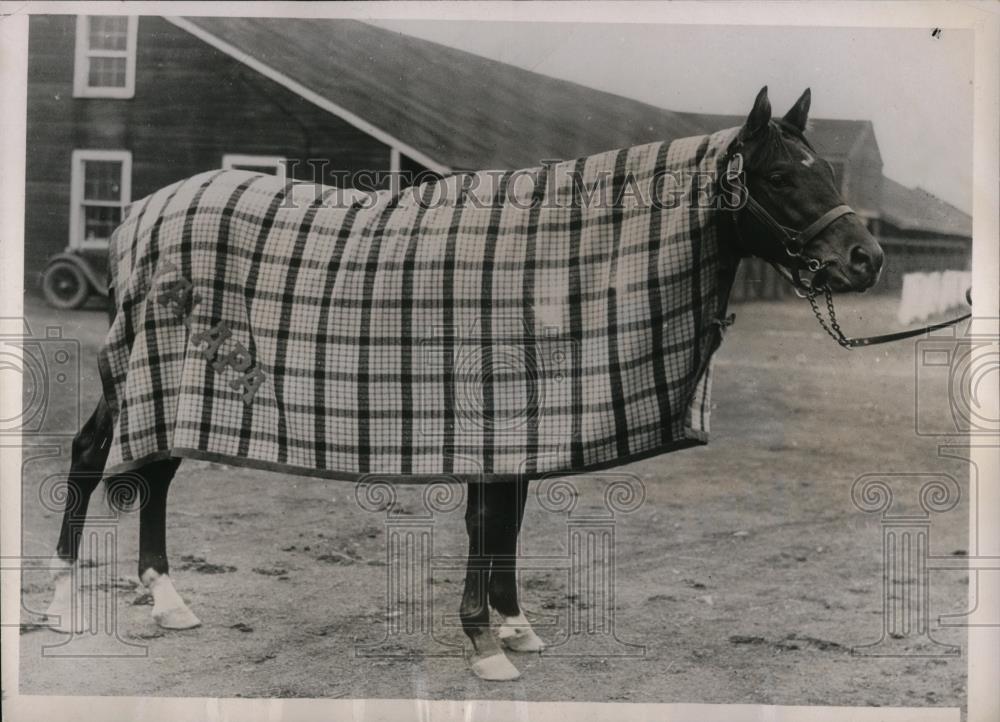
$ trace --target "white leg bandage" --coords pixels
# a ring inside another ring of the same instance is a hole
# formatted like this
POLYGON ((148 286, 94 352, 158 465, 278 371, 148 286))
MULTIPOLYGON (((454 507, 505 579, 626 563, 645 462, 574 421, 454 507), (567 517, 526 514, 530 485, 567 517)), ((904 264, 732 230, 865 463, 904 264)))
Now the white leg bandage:
POLYGON ((200 626, 200 621, 188 607, 178 593, 168 575, 162 575, 149 568, 141 577, 141 581, 151 592, 154 602, 152 616, 159 626, 169 629, 186 629, 200 626))
POLYGON ((83 594, 79 591, 74 589, 76 578, 73 565, 58 557, 52 560, 51 565, 52 576, 54 581, 54 594, 53 599, 46 612, 47 622, 52 630, 64 633, 81 633, 87 630, 87 622, 83 607, 83 594))
POLYGON ((535 652, 543 650, 545 646, 544 642, 536 635, 529 622, 521 612, 517 615, 510 617, 502 617, 502 623, 498 632, 498 637, 505 646, 513 651, 524 652, 535 652))

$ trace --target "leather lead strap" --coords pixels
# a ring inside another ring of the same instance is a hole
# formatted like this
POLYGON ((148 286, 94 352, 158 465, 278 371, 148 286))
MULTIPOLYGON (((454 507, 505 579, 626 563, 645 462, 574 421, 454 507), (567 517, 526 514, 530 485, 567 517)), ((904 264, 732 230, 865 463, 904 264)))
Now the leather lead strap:
MULTIPOLYGON (((829 289, 825 289, 826 300, 829 317, 829 325, 824 319, 817 305, 814 293, 807 294, 807 298, 820 325, 839 345, 848 350, 861 347, 883 344, 923 335, 927 333, 957 324, 971 317, 971 312, 956 318, 915 329, 874 336, 855 338, 846 336, 840 327, 836 317, 832 294, 829 289)), ((971 288, 966 291, 966 299, 971 307, 971 288)))
POLYGON ((916 329, 869 337, 857 338, 846 338, 849 348, 855 348, 881 344, 918 336, 959 323, 969 318, 973 315, 971 313, 946 321, 916 329))

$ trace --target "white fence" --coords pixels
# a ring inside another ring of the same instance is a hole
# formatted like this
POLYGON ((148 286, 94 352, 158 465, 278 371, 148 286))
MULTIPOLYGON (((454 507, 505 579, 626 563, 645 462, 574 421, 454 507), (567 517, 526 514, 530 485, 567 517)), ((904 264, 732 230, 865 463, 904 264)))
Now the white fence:
POLYGON ((921 322, 954 308, 967 307, 966 291, 971 285, 971 271, 944 271, 942 272, 924 272, 908 273, 903 276, 902 291, 897 320, 902 324, 921 322))

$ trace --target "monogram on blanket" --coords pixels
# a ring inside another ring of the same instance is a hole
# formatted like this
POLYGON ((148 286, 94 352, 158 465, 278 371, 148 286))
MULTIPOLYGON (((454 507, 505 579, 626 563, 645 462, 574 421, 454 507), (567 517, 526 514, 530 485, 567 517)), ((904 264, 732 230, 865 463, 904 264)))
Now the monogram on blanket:
POLYGON ((368 196, 238 171, 214 171, 186 179, 133 204, 112 239, 110 264, 118 312, 99 358, 105 393, 117 420, 107 470, 120 472, 166 456, 194 457, 331 478, 357 479, 373 473, 421 478, 508 478, 597 469, 707 441, 711 356, 719 344, 735 260, 720 249, 719 225, 727 219, 702 199, 736 130, 707 136, 640 146, 518 172, 462 175, 368 196), (580 202, 603 178, 611 202, 580 202), (664 204, 673 183, 681 202, 664 204), (648 189, 661 191, 655 204, 648 189))

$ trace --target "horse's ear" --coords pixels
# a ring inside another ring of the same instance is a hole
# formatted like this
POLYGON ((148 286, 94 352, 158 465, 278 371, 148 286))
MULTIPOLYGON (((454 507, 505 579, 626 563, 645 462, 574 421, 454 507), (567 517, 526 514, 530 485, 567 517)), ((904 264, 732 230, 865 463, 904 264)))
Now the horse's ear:
POLYGON ((784 121, 796 128, 801 132, 805 132, 811 100, 811 92, 808 87, 793 106, 784 117, 784 121))
POLYGON ((740 133, 741 138, 746 139, 754 136, 765 128, 766 128, 771 118, 771 106, 767 96, 768 89, 765 85, 759 92, 757 96, 753 107, 740 133))

